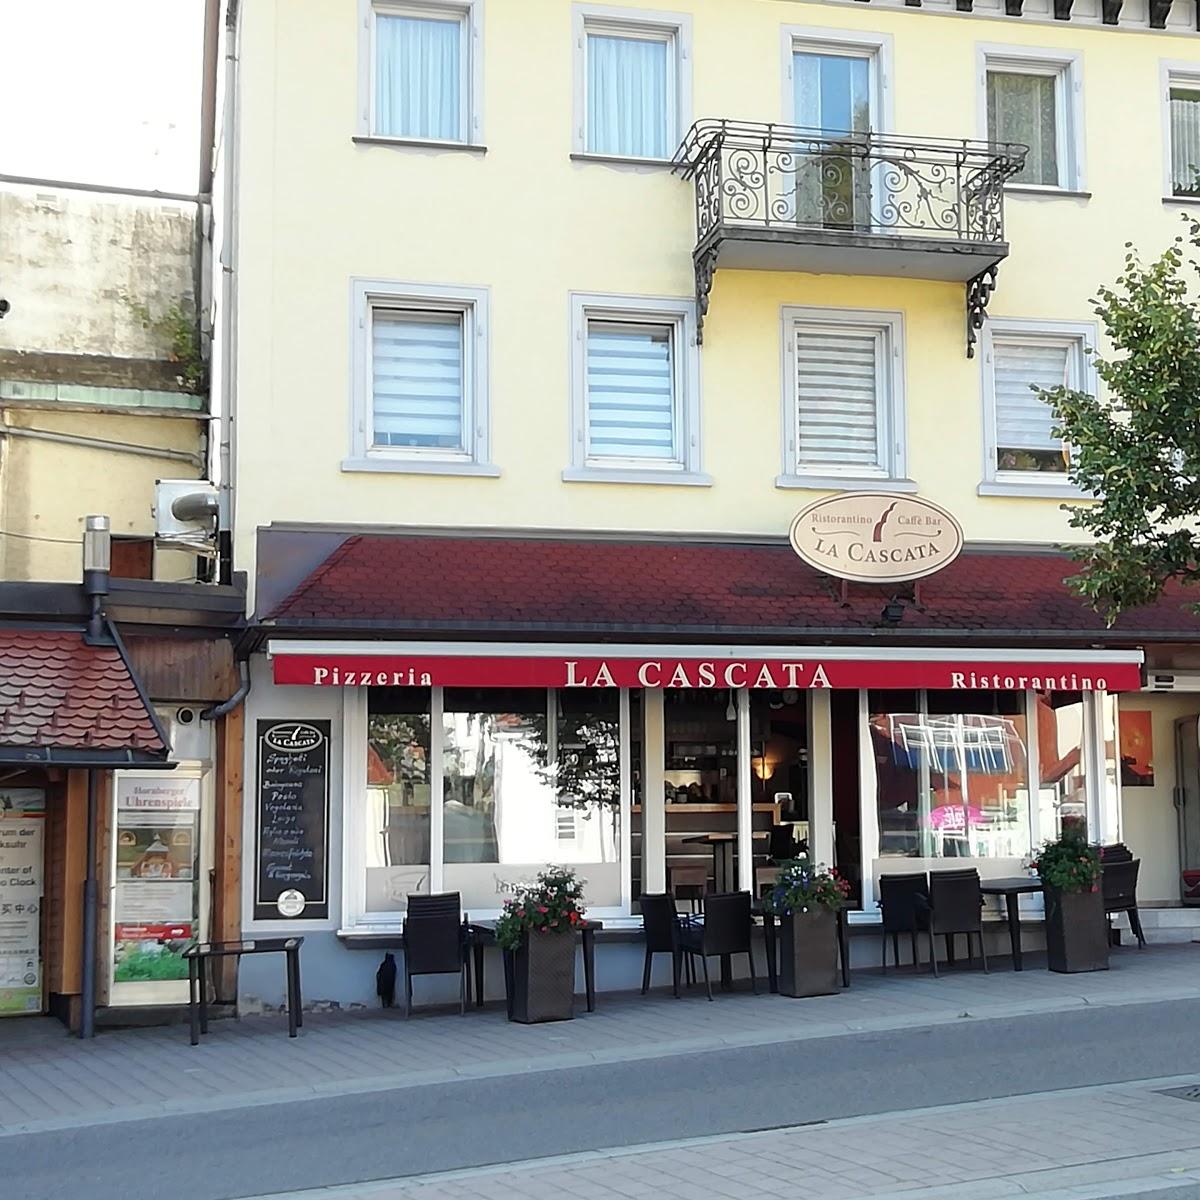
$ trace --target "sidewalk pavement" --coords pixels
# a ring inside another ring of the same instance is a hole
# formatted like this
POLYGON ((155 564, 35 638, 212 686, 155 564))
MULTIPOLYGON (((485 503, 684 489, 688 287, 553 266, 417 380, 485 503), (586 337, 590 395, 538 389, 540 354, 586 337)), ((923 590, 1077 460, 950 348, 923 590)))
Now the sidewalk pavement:
POLYGON ((836 1121, 788 1129, 639 1146, 428 1176, 291 1193, 261 1200, 555 1200, 566 1195, 578 1200, 771 1200, 805 1194, 832 1200, 900 1198, 907 1200, 999 1200, 1019 1196, 1029 1200, 1083 1200, 1136 1195, 1200 1196, 1200 1104, 1161 1093, 1181 1080, 1162 1080, 1057 1092, 836 1121))
POLYGON ((277 1014, 213 1022, 200 1047, 190 1047, 186 1026, 106 1032, 88 1043, 70 1037, 49 1018, 0 1020, 0 1135, 293 1100, 649 1058, 709 1049, 772 1043, 1076 1009, 1200 997, 1200 946, 1186 944, 1117 949, 1108 972, 1079 975, 1051 975, 1034 956, 1021 974, 996 961, 990 974, 963 969, 934 978, 925 973, 855 970, 849 992, 802 1001, 739 990, 708 1003, 698 991, 676 1001, 660 979, 649 996, 600 993, 592 1015, 579 1004, 574 1022, 531 1026, 510 1024, 499 1006, 459 1014, 420 1010, 409 1020, 397 1009, 307 1014, 300 1038, 288 1039, 285 1018, 277 1014))

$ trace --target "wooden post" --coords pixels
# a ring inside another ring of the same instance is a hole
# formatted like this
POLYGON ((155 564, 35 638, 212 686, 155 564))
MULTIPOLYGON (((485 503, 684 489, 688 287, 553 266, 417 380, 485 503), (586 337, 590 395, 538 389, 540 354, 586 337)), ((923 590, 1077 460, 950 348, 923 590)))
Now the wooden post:
MULTIPOLYGON (((242 809, 244 767, 244 704, 220 719, 216 732, 216 755, 214 865, 216 881, 209 939, 216 941, 240 940, 242 919, 241 906, 242 809)), ((218 959, 214 977, 220 999, 233 998, 236 1002, 236 960, 232 958, 218 959)))

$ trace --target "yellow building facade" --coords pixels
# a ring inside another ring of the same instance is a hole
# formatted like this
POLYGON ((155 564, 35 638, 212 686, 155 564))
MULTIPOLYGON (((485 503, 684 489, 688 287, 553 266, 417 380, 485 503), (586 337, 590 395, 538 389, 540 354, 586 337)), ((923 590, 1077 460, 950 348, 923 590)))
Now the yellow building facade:
MULTIPOLYGON (((615 919, 631 918, 639 891, 673 890, 672 872, 704 864, 660 798, 661 780, 726 812, 740 854, 725 883, 754 888, 773 860, 755 840, 789 822, 813 854, 846 868, 869 924, 891 855, 926 865, 947 854, 979 861, 984 878, 1018 870, 1069 809, 1063 780, 1076 777, 1091 836, 1139 839, 1154 896, 1178 904, 1177 838, 1160 784, 1172 747, 1160 744, 1153 814, 1124 811, 1113 701, 1102 670, 1136 666, 1147 640, 1135 623, 1122 641, 1091 615, 1044 619, 1019 573, 1071 537, 1061 505, 1076 498, 1048 412, 1030 386, 1095 387, 1091 348, 1105 349, 1091 301, 1117 275, 1129 243, 1154 256, 1179 234, 1193 205, 1192 129, 1200 130, 1200 40, 1193 5, 652 0, 268 0, 242 7, 237 19, 235 564, 251 573, 260 637, 250 707, 262 720, 289 717, 329 739, 326 864, 286 914, 263 876, 246 871, 247 931, 280 927, 328 934, 330 979, 338 949, 402 920, 408 894, 458 888, 473 911, 494 908, 506 871, 555 860, 562 847, 506 851, 501 799, 453 738, 504 716, 521 697, 486 702, 455 690, 545 688, 551 752, 576 674, 559 680, 528 664, 578 655, 595 666, 606 646, 633 671, 648 655, 716 663, 811 658, 814 645, 848 662, 1015 658, 1021 673, 977 685, 932 682, 916 669, 797 700, 756 698, 751 679, 689 676, 698 713, 675 715, 660 674, 619 676, 608 720, 621 753, 612 761, 614 809, 622 818, 581 859, 609 889, 592 903, 615 919), (1013 614, 1005 619, 1004 567, 961 594, 982 609, 941 627, 933 598, 950 573, 866 591, 812 574, 812 600, 836 616, 783 614, 770 634, 747 613, 774 585, 786 607, 792 569, 769 557, 784 549, 797 511, 824 496, 920 497, 953 515, 968 548, 958 563, 1014 553, 1013 614), (969 826, 966 767, 922 766, 926 794, 910 823, 884 796, 876 716, 907 707, 938 728, 952 686, 990 695, 958 724, 962 762, 973 771, 1022 780, 996 804, 1025 807, 1019 834, 948 850, 932 811, 960 804, 969 826), (764 554, 713 568, 710 589, 732 598, 720 620, 684 558, 703 546, 764 554), (799 704, 787 787, 769 782, 780 715, 799 704), (962 728, 1005 729, 1004 769, 964 750, 962 728), (1101 671, 1039 700, 1038 661, 1101 671), (411 778, 387 756, 389 720, 432 768, 411 778), (376 845, 369 830, 403 812, 419 831, 376 845), (729 720, 730 751, 679 748, 712 740, 706 722, 729 720), (463 663, 523 655, 521 668, 471 671, 463 663), (485 814, 488 835, 461 833, 453 822, 485 814), (536 615, 512 598, 523 588, 546 603, 536 615), (543 547, 581 545, 577 561, 543 547)), ((1191 640, 1189 617, 1156 625, 1164 645, 1191 640)), ((364 956, 349 955, 347 994, 368 986, 364 956)), ((261 819, 247 804, 247 845, 255 845, 261 819)), ((721 855, 701 887, 723 881, 721 855)))

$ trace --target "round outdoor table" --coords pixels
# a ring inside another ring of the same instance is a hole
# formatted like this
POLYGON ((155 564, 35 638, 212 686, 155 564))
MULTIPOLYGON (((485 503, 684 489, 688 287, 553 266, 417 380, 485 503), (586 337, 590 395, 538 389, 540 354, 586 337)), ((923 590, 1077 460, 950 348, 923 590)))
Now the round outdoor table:
POLYGON ((1042 891, 1042 883, 1039 877, 1022 876, 1009 878, 982 880, 980 890, 983 895, 1003 896, 1006 903, 1011 950, 1014 971, 1023 971, 1023 965, 1021 945, 1019 903, 1019 895, 1036 893, 1042 891))

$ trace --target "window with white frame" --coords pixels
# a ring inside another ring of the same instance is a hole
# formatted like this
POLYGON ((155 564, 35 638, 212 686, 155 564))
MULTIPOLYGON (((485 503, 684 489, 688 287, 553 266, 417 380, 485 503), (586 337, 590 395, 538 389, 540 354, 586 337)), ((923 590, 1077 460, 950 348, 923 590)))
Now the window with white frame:
POLYGON ((1010 180, 1012 184, 1063 190, 1083 190, 1083 149, 1080 99, 1081 85, 1079 56, 1021 48, 981 48, 982 111, 988 141, 1021 144, 1029 148, 1023 169, 1010 180))
POLYGON ((695 304, 691 301, 576 295, 572 296, 572 400, 573 408, 572 467, 566 478, 614 478, 669 482, 696 482, 699 469, 699 358, 695 335, 695 304))
POLYGON ((1167 139, 1169 155, 1167 173, 1168 195, 1191 198, 1200 198, 1200 71, 1187 73, 1170 70, 1166 76, 1167 139))
POLYGON ((834 486, 843 481, 898 479, 903 476, 902 319, 899 314, 833 310, 785 308, 783 326, 786 371, 785 390, 785 479, 834 486))
POLYGON ((1070 449, 1053 433, 1057 422, 1052 407, 1039 393, 1061 387, 1094 391, 1094 377, 1087 353, 1087 344, 1094 339, 1094 328, 1089 325, 992 320, 986 325, 982 360, 986 439, 985 460, 986 478, 997 482, 1032 483, 1054 487, 1069 487, 1070 449))
POLYGON ((409 140, 468 143, 479 135, 479 76, 478 47, 479 0, 464 0, 460 3, 436 3, 429 0, 359 0, 365 10, 363 15, 366 95, 364 99, 365 133, 373 136, 409 140))
POLYGON ((348 467, 447 470, 486 465, 488 440, 486 324, 487 292, 482 289, 456 289, 361 280, 354 283, 355 333, 353 458, 348 467))
POLYGON ((579 153, 609 157, 663 161, 670 159, 681 140, 690 102, 690 19, 682 14, 617 9, 604 6, 579 5, 575 6, 576 70, 576 112, 574 148, 579 153))

